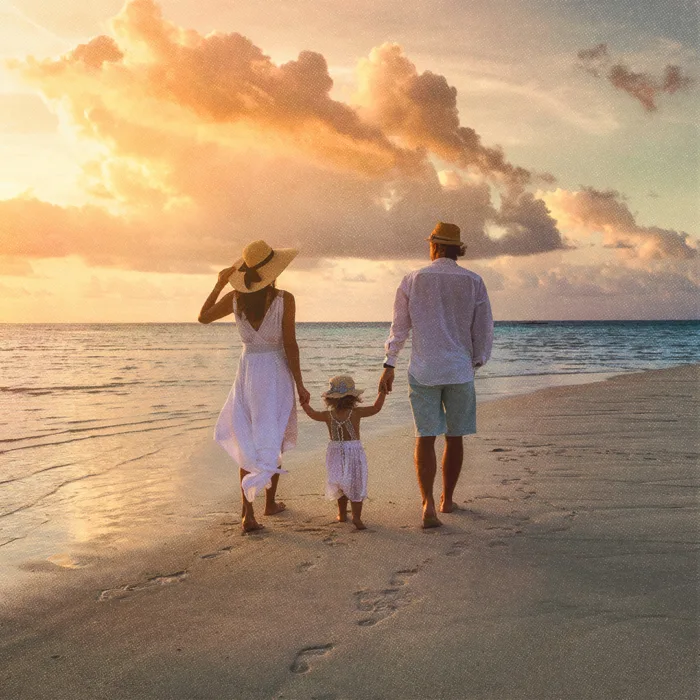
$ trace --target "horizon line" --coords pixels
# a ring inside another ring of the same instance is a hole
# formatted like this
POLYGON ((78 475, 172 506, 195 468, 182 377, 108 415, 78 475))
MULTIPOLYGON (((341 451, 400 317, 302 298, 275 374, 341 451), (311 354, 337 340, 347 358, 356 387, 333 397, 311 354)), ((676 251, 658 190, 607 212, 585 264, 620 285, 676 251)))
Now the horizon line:
MULTIPOLYGON (((578 319, 500 319, 494 320, 495 324, 513 323, 530 324, 571 323, 621 323, 644 322, 654 323, 659 322, 700 322, 700 317, 694 318, 656 318, 578 319)), ((197 321, 0 321, 0 325, 102 325, 214 325, 212 324, 202 324, 197 321)), ((390 324, 392 320, 372 321, 332 321, 296 321, 297 324, 390 324)), ((226 323, 233 323, 233 321, 222 321, 226 323)))

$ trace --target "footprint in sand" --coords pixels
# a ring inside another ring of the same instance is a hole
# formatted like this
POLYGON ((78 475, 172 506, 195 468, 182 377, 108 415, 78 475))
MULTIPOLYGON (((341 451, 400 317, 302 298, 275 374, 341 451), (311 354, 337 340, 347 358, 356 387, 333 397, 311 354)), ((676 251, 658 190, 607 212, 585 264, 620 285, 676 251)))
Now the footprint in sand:
POLYGON ((415 567, 416 568, 399 570, 392 575, 389 582, 391 586, 403 586, 407 584, 409 579, 413 576, 418 573, 419 569, 415 567))
POLYGON ((458 540, 453 543, 445 553, 446 556, 453 557, 462 555, 469 546, 469 542, 465 540, 458 540))
POLYGON ((338 540, 338 536, 336 532, 332 532, 326 536, 322 541, 325 544, 329 546, 347 546, 348 543, 343 541, 338 540))
POLYGON ((297 573, 303 573, 312 569, 317 565, 310 561, 304 561, 297 565, 296 568, 297 573))
POLYGON ((158 575, 147 579, 146 581, 135 584, 129 584, 116 588, 103 590, 98 597, 98 601, 104 601, 123 598, 134 592, 161 586, 165 586, 181 582, 190 574, 184 570, 165 575, 158 575))
POLYGON ((310 657, 321 656, 325 655, 334 648, 334 644, 327 644, 323 645, 317 645, 303 648, 299 651, 290 667, 290 672, 297 674, 307 673, 310 669, 309 662, 310 657))
POLYGON ((378 591, 362 590, 354 592, 356 610, 371 613, 366 617, 361 619, 357 622, 358 626, 365 627, 373 626, 379 622, 395 614, 398 609, 410 603, 411 598, 406 589, 409 579, 419 571, 419 566, 411 569, 403 569, 396 572, 390 577, 390 587, 378 591))

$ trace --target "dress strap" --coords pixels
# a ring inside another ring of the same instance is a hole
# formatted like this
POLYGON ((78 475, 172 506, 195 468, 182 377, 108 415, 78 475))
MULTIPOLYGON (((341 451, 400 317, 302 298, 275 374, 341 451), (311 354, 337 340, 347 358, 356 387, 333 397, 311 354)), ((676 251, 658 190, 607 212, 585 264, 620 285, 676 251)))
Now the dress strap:
POLYGON ((345 441, 343 435, 343 427, 347 430, 350 440, 353 441, 357 439, 356 433, 353 425, 351 421, 352 408, 345 420, 340 421, 333 415, 333 411, 329 407, 329 413, 331 421, 330 428, 331 426, 331 436, 334 441, 345 441))

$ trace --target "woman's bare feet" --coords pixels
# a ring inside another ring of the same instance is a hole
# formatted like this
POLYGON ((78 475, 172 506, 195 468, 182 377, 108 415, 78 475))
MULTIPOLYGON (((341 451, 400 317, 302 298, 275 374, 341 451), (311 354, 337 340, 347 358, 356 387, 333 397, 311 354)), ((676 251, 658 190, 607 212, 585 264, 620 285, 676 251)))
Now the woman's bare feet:
POLYGON ((264 515, 275 515, 280 513, 286 510, 286 504, 281 501, 277 502, 267 503, 264 511, 264 515))
POLYGON ((264 525, 261 524, 254 520, 247 520, 242 522, 242 534, 247 534, 264 529, 264 525))
POLYGON ((353 524, 357 530, 364 530, 367 528, 364 524, 361 519, 352 517, 352 522, 353 524))

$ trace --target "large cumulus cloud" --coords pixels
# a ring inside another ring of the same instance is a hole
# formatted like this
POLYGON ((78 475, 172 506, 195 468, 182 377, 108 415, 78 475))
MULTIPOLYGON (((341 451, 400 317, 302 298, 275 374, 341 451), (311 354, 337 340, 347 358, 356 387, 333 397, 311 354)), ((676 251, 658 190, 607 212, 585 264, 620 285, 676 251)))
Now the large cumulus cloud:
POLYGON ((460 124, 455 91, 441 75, 419 72, 397 45, 382 45, 358 66, 358 99, 351 105, 330 97, 333 84, 323 55, 303 51, 296 60, 277 65, 246 37, 235 33, 202 35, 167 22, 154 0, 131 0, 112 22, 113 36, 99 36, 56 59, 16 61, 12 67, 39 90, 80 136, 99 146, 99 154, 83 165, 83 184, 94 199, 107 207, 62 208, 27 199, 0 203, 2 251, 34 257, 78 254, 90 261, 140 269, 194 270, 225 260, 252 236, 264 236, 278 243, 298 244, 307 255, 403 258, 424 254, 425 236, 439 219, 453 220, 463 228, 470 256, 529 255, 566 246, 544 203, 525 187, 536 177, 525 168, 510 163, 500 147, 484 145, 475 130, 460 124), (435 165, 435 157, 455 167, 455 177, 449 186, 442 184, 435 165))

